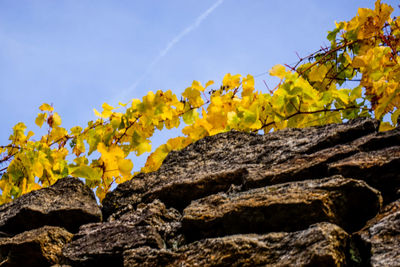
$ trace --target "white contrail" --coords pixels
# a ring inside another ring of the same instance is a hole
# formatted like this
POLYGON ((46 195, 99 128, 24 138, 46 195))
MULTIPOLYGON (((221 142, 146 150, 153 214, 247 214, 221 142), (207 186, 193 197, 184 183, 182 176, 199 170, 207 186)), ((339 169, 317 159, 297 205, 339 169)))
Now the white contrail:
POLYGON ((173 47, 185 36, 197 28, 216 8, 224 2, 224 0, 219 0, 216 2, 196 19, 192 24, 187 27, 169 42, 167 44, 165 47, 158 55, 149 65, 146 70, 135 83, 134 83, 127 89, 122 92, 118 95, 119 99, 116 101, 122 101, 130 93, 137 88, 137 87, 152 71, 154 67, 173 47))

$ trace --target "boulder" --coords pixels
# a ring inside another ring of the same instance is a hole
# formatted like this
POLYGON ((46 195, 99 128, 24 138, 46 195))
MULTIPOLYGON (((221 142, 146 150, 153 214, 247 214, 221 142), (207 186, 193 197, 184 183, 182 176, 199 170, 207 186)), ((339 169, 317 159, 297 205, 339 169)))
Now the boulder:
POLYGON ((62 253, 62 249, 65 244, 71 240, 73 235, 64 229, 59 227, 49 226, 45 226, 40 228, 24 232, 16 235, 10 238, 0 238, 0 266, 16 267, 23 266, 48 266, 60 263, 62 253))
POLYGON ((68 177, 59 180, 52 186, 31 192, 22 196, 11 202, 0 206, 0 231, 10 234, 15 234, 47 225, 63 227, 72 233, 77 232, 80 226, 87 223, 101 221, 101 211, 96 201, 93 191, 77 178, 68 177))
POLYGON ((229 194, 223 193, 216 194, 194 201, 184 209, 182 225, 187 240, 196 240, 209 237, 216 237, 240 233, 264 233, 276 231, 294 231, 307 228, 311 224, 324 221, 334 223, 351 232, 360 229, 368 219, 372 218, 380 209, 382 200, 379 191, 372 188, 362 181, 336 176, 323 179, 301 181, 275 185, 242 192, 229 194))
POLYGON ((162 249, 161 250, 148 247, 144 247, 128 250, 124 252, 124 266, 128 267, 141 266, 245 266, 344 266, 346 263, 346 249, 348 238, 348 234, 339 227, 333 224, 327 223, 319 223, 310 226, 307 230, 288 233, 286 232, 279 232, 262 235, 249 234, 245 235, 235 235, 216 238, 204 239, 187 245, 173 251, 162 249))

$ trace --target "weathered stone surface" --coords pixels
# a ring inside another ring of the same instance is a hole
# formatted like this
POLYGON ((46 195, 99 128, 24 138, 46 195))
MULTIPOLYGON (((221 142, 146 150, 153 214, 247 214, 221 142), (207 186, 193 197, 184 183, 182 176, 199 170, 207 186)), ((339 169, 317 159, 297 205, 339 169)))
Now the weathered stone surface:
POLYGON ((182 178, 184 169, 179 169, 181 181, 171 172, 158 171, 153 173, 139 174, 134 179, 119 185, 113 192, 109 193, 103 201, 103 215, 106 217, 117 211, 121 208, 127 205, 136 205, 140 203, 153 201, 155 199, 160 199, 169 206, 178 208, 182 208, 193 200, 209 194, 228 190, 232 184, 239 185, 243 183, 247 173, 246 169, 241 168, 237 169, 231 168, 227 170, 211 171, 205 173, 199 168, 198 173, 194 173, 195 165, 192 169, 188 169, 187 178, 182 178), (156 184, 164 180, 164 182, 158 186, 156 184), (171 177, 171 182, 166 180, 171 177))
MULTIPOLYGON (((182 209, 193 200, 215 193, 229 190, 233 184, 239 186, 245 184, 248 179, 250 170, 252 176, 259 174, 256 170, 269 168, 274 165, 293 159, 296 155, 309 154, 340 144, 347 143, 361 137, 377 131, 377 122, 370 119, 358 119, 346 124, 339 124, 303 129, 289 129, 265 135, 250 134, 232 131, 204 138, 182 150, 172 152, 168 155, 160 169, 156 172, 138 175, 133 179, 120 185, 103 200, 103 215, 107 217, 125 205, 136 205, 142 202, 150 202, 158 198, 167 205, 182 209)), ((260 180, 266 175, 261 173, 260 180)))
POLYGON ((156 248, 160 248, 164 247, 163 241, 159 234, 151 226, 140 226, 119 221, 117 222, 96 223, 86 225, 81 228, 79 233, 75 236, 73 241, 66 245, 63 250, 64 262, 73 266, 122 266, 122 252, 127 249, 144 246, 148 246, 156 248))
POLYGON ((151 203, 147 204, 142 203, 137 206, 136 210, 130 205, 109 217, 107 221, 112 222, 118 221, 138 225, 147 225, 153 227, 160 235, 168 247, 176 247, 183 242, 182 237, 179 233, 181 226, 181 214, 176 210, 172 208, 167 209, 163 203, 158 200, 156 200, 151 203))
POLYGON ((78 179, 74 178, 66 178, 58 180, 54 185, 46 188, 34 191, 24 195, 10 203, 0 206, 0 230, 10 234, 16 234, 24 231, 41 227, 45 225, 59 226, 64 228, 71 232, 77 232, 79 226, 91 222, 97 222, 101 220, 101 211, 97 203, 93 192, 78 179))
POLYGON ((64 262, 74 266, 122 266, 122 252, 127 249, 144 246, 148 246, 156 248, 161 248, 165 246, 163 239, 157 231, 157 230, 166 235, 171 234, 169 231, 173 232, 171 225, 162 225, 162 215, 159 207, 163 204, 157 203, 149 208, 140 210, 136 213, 130 213, 122 214, 120 220, 111 217, 109 222, 88 224, 81 227, 79 233, 74 236, 74 240, 65 246, 63 250, 64 262))
POLYGON ((372 188, 362 181, 337 176, 323 179, 309 180, 275 185, 232 194, 219 193, 192 202, 188 207, 184 209, 182 225, 184 233, 189 240, 197 240, 203 238, 221 236, 239 233, 263 233, 275 231, 293 231, 306 228, 313 223, 325 221, 334 223, 349 231, 354 231, 360 229, 368 219, 372 218, 380 209, 382 200, 379 191, 372 188))
POLYGON ((51 226, 44 226, 44 227, 24 232, 9 238, 0 238, 0 266, 16 266, 14 267, 23 266, 48 266, 59 263, 63 246, 72 239, 73 234, 69 233, 63 228, 51 226))
POLYGON ((240 266, 342 266, 346 264, 346 246, 348 234, 339 227, 329 223, 318 223, 305 230, 291 233, 280 232, 263 235, 256 235, 252 234, 244 235, 236 235, 219 238, 206 239, 192 243, 175 251, 159 250, 146 247, 128 250, 124 254, 124 266, 240 266))
POLYGON ((362 265, 383 266, 400 266, 400 200, 394 201, 396 202, 391 203, 384 208, 381 213, 367 223, 365 227, 357 233, 355 235, 354 239, 358 248, 360 249, 359 254, 361 255, 362 265))
POLYGON ((392 146, 376 151, 360 152, 344 159, 329 164, 329 170, 331 174, 339 173, 345 176, 364 180, 369 184, 382 192, 384 197, 385 203, 392 201, 400 197, 400 175, 399 171, 400 161, 400 146, 392 146))
POLYGON ((385 182, 393 185, 398 184, 399 176, 396 176, 392 166, 398 162, 398 156, 394 153, 387 155, 386 159, 375 155, 386 151, 384 150, 396 151, 400 145, 400 127, 392 131, 382 132, 375 132, 367 134, 350 142, 345 142, 319 150, 311 149, 312 153, 307 152, 297 154, 293 157, 283 162, 275 163, 269 166, 255 167, 248 166, 249 174, 245 184, 245 188, 253 188, 268 185, 306 179, 311 177, 316 178, 322 178, 336 174, 340 174, 346 177, 351 177, 365 180, 372 183, 370 185, 377 186, 386 193, 393 195, 393 186, 388 188, 384 187, 381 183, 383 179, 379 179, 376 176, 381 173, 385 175, 385 182), (350 163, 354 159, 363 160, 359 158, 361 154, 364 159, 367 156, 375 161, 369 161, 369 169, 366 171, 360 171, 356 164, 351 165, 350 163), (380 183, 375 183, 378 179, 380 183))

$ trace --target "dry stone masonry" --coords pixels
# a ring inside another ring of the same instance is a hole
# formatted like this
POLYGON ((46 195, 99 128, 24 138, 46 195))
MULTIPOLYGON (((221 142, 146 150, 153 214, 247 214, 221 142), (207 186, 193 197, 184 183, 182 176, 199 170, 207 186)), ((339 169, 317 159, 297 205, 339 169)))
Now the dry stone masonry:
POLYGON ((31 192, 10 203, 0 206, 0 266, 221 266, 400 266, 400 128, 386 132, 378 132, 378 121, 364 118, 345 123, 302 129, 288 129, 264 135, 251 134, 233 131, 204 138, 182 150, 171 152, 157 172, 138 175, 107 194, 100 207, 96 202, 93 192, 78 179, 67 177, 58 181, 51 187, 31 192))

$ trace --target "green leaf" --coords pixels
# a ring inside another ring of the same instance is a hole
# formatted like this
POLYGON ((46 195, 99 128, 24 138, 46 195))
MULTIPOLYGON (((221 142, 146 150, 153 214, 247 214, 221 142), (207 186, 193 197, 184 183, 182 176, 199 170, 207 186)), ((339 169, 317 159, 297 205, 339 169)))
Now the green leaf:
POLYGON ((328 31, 327 39, 330 41, 335 41, 336 39, 337 34, 340 30, 340 28, 336 28, 332 31, 328 31))
POLYGON ((350 99, 350 101, 353 101, 359 98, 361 98, 362 94, 362 87, 360 86, 358 86, 351 90, 350 99))
POLYGON ((400 109, 396 109, 398 110, 394 111, 392 115, 391 114, 392 125, 396 126, 397 125, 399 120, 398 121, 400 113, 400 109))
POLYGON ((309 74, 309 80, 312 82, 322 82, 326 75, 328 71, 328 68, 324 65, 320 65, 317 67, 318 66, 314 66, 309 74))
POLYGON ((119 128, 117 127, 119 127, 121 123, 121 119, 116 117, 114 117, 113 119, 112 117, 111 124, 114 130, 117 129, 119 128))
POLYGON ((90 155, 96 150, 98 145, 101 140, 101 136, 98 132, 97 129, 92 129, 88 132, 88 136, 86 140, 89 146, 89 150, 88 155, 90 155))
POLYGON ((197 110, 193 109, 191 110, 190 110, 184 113, 182 117, 185 123, 189 125, 194 123, 197 118, 198 118, 198 114, 197 110))
POLYGON ((94 168, 89 166, 83 165, 82 166, 74 167, 70 167, 70 174, 75 177, 84 178, 88 180, 100 181, 101 179, 102 171, 98 168, 94 168))

